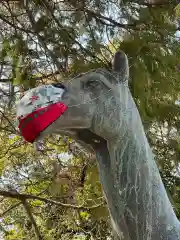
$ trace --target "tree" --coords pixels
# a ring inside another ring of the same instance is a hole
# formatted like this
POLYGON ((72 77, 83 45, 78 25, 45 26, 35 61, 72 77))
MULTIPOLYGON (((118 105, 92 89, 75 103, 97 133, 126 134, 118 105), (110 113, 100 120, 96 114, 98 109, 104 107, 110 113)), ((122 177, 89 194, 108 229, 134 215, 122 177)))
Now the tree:
MULTIPOLYGON (((90 210, 77 211, 36 200, 27 200, 41 236, 46 239, 58 238, 65 239, 73 239, 74 235, 83 232, 87 240, 91 237, 104 239, 111 233, 108 223, 108 216, 101 193, 95 161, 90 157, 70 139, 51 137, 44 142, 41 152, 36 152, 33 147, 27 144, 17 135, 14 122, 15 116, 14 101, 28 89, 43 83, 59 81, 63 79, 91 69, 105 66, 109 69, 112 53, 119 47, 127 53, 130 63, 131 91, 140 111, 149 140, 157 157, 157 161, 165 184, 177 213, 180 217, 180 194, 178 170, 179 162, 179 106, 174 104, 179 98, 179 61, 180 51, 178 35, 175 35, 179 29, 179 20, 177 1, 140 2, 124 1, 120 3, 116 1, 111 2, 99 1, 48 1, 34 0, 32 1, 1 1, 0 19, 1 39, 1 79, 1 157, 0 163, 1 179, 1 188, 10 194, 15 189, 19 193, 41 196, 48 199, 53 199, 59 202, 66 203, 74 201, 76 206, 97 207, 96 211, 90 210), (58 184, 63 180, 52 180, 58 179, 62 170, 67 172, 68 181, 62 185, 58 184), (71 159, 65 164, 61 152, 70 152, 71 159), (60 174, 53 172, 53 163, 60 168, 60 174), (84 184, 79 184, 80 175, 84 184), (68 175, 73 165, 72 174, 68 175), (74 200, 70 198, 72 191, 74 200), (104 206, 98 207, 99 203, 104 206)), ((1 209, 2 227, 1 231, 5 232, 5 239, 15 238, 22 239, 35 238, 33 227, 37 230, 23 204, 22 198, 8 198, 2 194, 1 209), (9 225, 15 227, 18 231, 9 229, 9 225)))

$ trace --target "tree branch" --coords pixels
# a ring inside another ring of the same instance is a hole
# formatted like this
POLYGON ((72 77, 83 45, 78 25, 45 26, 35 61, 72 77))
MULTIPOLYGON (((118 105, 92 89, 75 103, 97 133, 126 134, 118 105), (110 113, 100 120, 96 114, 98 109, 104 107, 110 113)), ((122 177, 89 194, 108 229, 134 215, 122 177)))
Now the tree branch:
POLYGON ((60 22, 55 16, 52 9, 49 8, 49 6, 45 0, 41 0, 42 4, 43 3, 46 10, 47 11, 49 12, 49 15, 50 13, 53 19, 56 23, 60 29, 63 29, 65 34, 68 35, 69 38, 74 41, 75 45, 76 43, 82 51, 92 57, 93 59, 101 61, 101 59, 97 56, 96 56, 90 51, 83 47, 81 43, 76 40, 76 39, 72 37, 70 33, 65 29, 63 27, 60 23, 60 22))
MULTIPOLYGON (((39 80, 42 80, 46 78, 52 77, 52 76, 60 74, 59 73, 59 71, 56 71, 56 72, 45 75, 40 76, 42 77, 37 77, 33 79, 37 81, 39 80)), ((4 79, 0 79, 0 82, 4 83, 9 82, 13 80, 12 78, 2 78, 4 79)), ((3 90, 1 89, 0 89, 1 92, 3 90)), ((4 91, 3 93, 5 94, 4 91)))
POLYGON ((42 46, 48 53, 51 58, 57 67, 60 72, 64 73, 65 71, 64 67, 63 66, 58 60, 56 55, 50 50, 49 49, 46 45, 43 39, 40 35, 37 29, 35 20, 34 20, 32 12, 30 11, 28 7, 28 2, 30 1, 27 1, 25 5, 24 3, 24 7, 25 9, 30 22, 33 29, 36 34, 37 37, 42 46))
POLYGON ((3 15, 4 14, 0 14, 0 20, 1 20, 12 27, 26 33, 30 33, 34 35, 34 32, 29 30, 25 29, 22 28, 17 25, 15 25, 11 22, 6 19, 3 15))
MULTIPOLYGON (((113 27, 114 26, 128 30, 128 29, 137 30, 141 30, 145 29, 146 31, 146 27, 144 23, 139 21, 135 23, 123 24, 116 21, 111 18, 104 16, 97 12, 95 12, 91 10, 84 8, 81 10, 80 8, 80 10, 85 12, 90 15, 90 16, 94 18, 101 23, 106 25, 109 26, 113 27), (105 20, 112 24, 112 25, 107 24, 105 21, 102 20, 105 20)), ((161 6, 166 5, 171 3, 162 4, 164 3, 154 3, 156 4, 150 3, 149 3, 138 4, 140 5, 144 5, 149 7, 152 6, 161 6)), ((179 27, 174 31, 179 31, 180 29, 180 27, 179 27)), ((178 5, 176 4, 174 3, 174 5, 178 5)), ((77 10, 79 10, 78 8, 77 10)))
POLYGON ((18 199, 22 201, 29 199, 35 200, 39 200, 46 203, 52 204, 63 207, 76 209, 87 210, 95 209, 105 204, 103 202, 94 206, 89 206, 91 207, 80 205, 80 206, 68 204, 65 204, 54 200, 48 199, 41 197, 28 194, 21 194, 17 192, 12 191, 8 191, 0 190, 0 195, 5 196, 3 197, 8 197, 18 199))
POLYGON ((13 205, 5 211, 0 215, 0 218, 2 218, 8 213, 15 208, 22 204, 22 202, 18 202, 18 203, 13 205))
POLYGON ((171 1, 156 1, 156 2, 153 0, 151 1, 153 2, 146 2, 138 3, 139 5, 143 5, 149 7, 159 7, 169 5, 171 4, 175 6, 177 5, 177 1, 176 0, 169 2, 171 1))
POLYGON ((2 116, 10 125, 15 132, 16 132, 16 129, 12 122, 11 122, 7 116, 5 116, 4 112, 0 110, 0 112, 2 116))
MULTIPOLYGON (((88 9, 84 8, 83 7, 83 11, 85 11, 85 12, 93 17, 98 20, 98 18, 105 20, 111 23, 115 26, 126 29, 130 28, 135 29, 137 28, 137 24, 134 23, 130 24, 122 24, 108 17, 101 15, 100 13, 94 12, 88 9)), ((106 24, 105 21, 104 24, 106 24)))
POLYGON ((31 222, 33 226, 38 239, 41 240, 43 240, 43 237, 42 237, 37 225, 37 224, 34 218, 29 205, 27 201, 25 200, 23 200, 22 203, 26 211, 30 221, 31 222))

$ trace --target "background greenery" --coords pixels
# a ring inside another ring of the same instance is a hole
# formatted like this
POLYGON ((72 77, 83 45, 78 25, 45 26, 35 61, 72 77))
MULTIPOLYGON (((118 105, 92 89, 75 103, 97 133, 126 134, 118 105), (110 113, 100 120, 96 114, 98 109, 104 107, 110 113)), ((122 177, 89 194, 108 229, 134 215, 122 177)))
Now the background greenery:
POLYGON ((130 89, 139 109, 148 138, 155 154, 162 178, 173 206, 179 219, 180 217, 180 106, 174 103, 180 99, 180 48, 178 31, 180 31, 180 4, 174 0, 130 1, 108 0, 86 0, 82 1, 74 0, 41 0, 21 1, 1 0, 0 5, 0 145, 0 226, 1 238, 6 240, 39 239, 49 240, 58 239, 66 240, 111 239, 111 230, 106 205, 102 195, 96 164, 95 157, 80 149, 74 141, 65 137, 50 136, 42 145, 38 147, 39 151, 29 144, 25 143, 16 131, 15 114, 15 101, 27 90, 40 84, 55 82, 66 78, 70 78, 81 72, 100 67, 110 67, 113 54, 118 47, 126 52, 129 58, 130 68, 130 89))

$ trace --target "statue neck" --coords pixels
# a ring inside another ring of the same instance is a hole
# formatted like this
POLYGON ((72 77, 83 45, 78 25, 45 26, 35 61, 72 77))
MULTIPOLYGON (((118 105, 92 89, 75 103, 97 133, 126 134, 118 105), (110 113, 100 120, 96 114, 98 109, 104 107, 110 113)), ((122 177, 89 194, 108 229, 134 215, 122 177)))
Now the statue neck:
POLYGON ((151 150, 144 133, 136 139, 135 136, 128 133, 122 139, 116 142, 108 142, 108 147, 96 149, 96 152, 101 181, 108 205, 113 224, 116 231, 119 235, 120 240, 123 235, 125 240, 134 239, 155 239, 180 240, 180 235, 179 224, 169 201, 156 164, 153 158, 151 150))

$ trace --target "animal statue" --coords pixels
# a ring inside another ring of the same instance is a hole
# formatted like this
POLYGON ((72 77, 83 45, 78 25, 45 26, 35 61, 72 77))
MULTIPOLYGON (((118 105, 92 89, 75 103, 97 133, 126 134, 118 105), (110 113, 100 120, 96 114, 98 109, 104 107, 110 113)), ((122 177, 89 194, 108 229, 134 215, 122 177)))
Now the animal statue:
POLYGON ((65 81, 61 86, 53 85, 64 89, 62 96, 61 101, 67 108, 60 117, 43 130, 36 139, 37 141, 50 134, 67 134, 89 149, 95 151, 98 164, 100 179, 110 214, 115 239, 132 240, 180 240, 180 224, 173 210, 162 181, 150 147, 147 140, 139 113, 128 86, 129 72, 128 57, 121 51, 116 51, 112 65, 112 70, 102 69, 97 69, 78 76, 70 81, 65 81))

